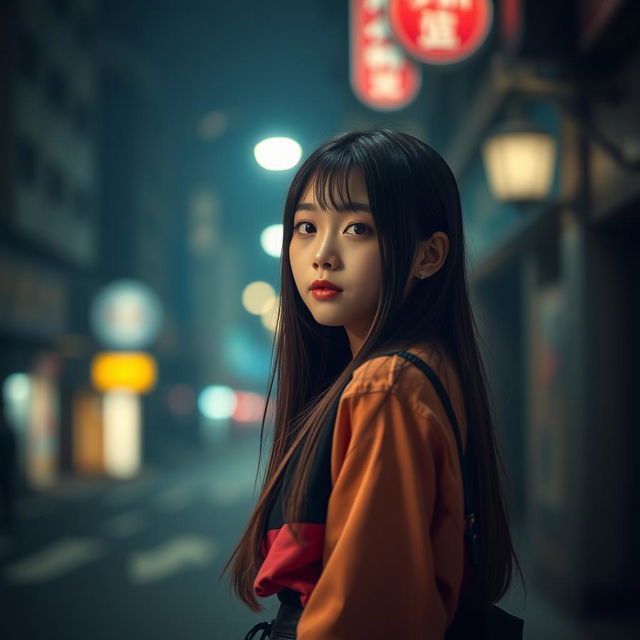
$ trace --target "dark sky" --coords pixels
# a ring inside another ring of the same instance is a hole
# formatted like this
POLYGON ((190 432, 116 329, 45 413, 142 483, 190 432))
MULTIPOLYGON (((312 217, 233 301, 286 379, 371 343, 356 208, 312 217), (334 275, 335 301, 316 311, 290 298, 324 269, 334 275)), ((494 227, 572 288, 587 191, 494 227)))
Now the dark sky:
POLYGON ((374 112, 361 105, 353 95, 349 83, 348 1, 344 0, 281 0, 276 2, 228 0, 103 0, 101 18, 104 30, 142 50, 158 74, 167 129, 172 145, 173 206, 177 214, 185 209, 189 189, 198 184, 210 184, 220 196, 222 232, 240 245, 251 279, 262 279, 279 285, 279 262, 263 253, 258 243, 259 234, 267 225, 281 222, 285 194, 295 170, 268 172, 258 166, 253 157, 253 146, 266 136, 290 135, 302 145, 304 157, 330 136, 349 127, 379 124, 392 125, 399 119, 419 121, 422 108, 420 97, 408 108, 395 113, 374 112), (197 137, 197 122, 210 110, 224 110, 229 116, 229 129, 216 141, 203 141, 197 137))
POLYGON ((317 124, 337 119, 351 98, 348 85, 347 3, 340 0, 288 0, 277 2, 214 0, 137 0, 108 0, 103 7, 105 25, 145 50, 160 70, 165 81, 170 108, 177 118, 197 118, 208 110, 218 108, 236 111, 244 126, 256 129, 306 125, 321 134, 328 127, 317 124), (257 117, 256 110, 263 112, 263 118, 257 117))

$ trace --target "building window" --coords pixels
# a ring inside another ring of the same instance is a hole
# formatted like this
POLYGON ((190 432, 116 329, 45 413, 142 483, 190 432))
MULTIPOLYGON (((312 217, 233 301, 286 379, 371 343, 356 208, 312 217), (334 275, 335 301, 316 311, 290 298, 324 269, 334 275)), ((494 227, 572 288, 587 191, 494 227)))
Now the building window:
POLYGON ((56 204, 60 204, 63 202, 65 194, 65 189, 63 177, 59 169, 52 165, 47 165, 45 172, 45 187, 47 195, 52 202, 56 204))
POLYGON ((17 150, 18 160, 17 164, 18 174, 21 182, 28 186, 32 187, 36 183, 38 175, 38 161, 36 148, 32 141, 24 137, 20 137, 17 142, 17 150))
POLYGON ((41 64, 41 53, 39 44, 33 34, 21 28, 17 35, 17 48, 18 66, 23 75, 32 81, 36 81, 41 64))

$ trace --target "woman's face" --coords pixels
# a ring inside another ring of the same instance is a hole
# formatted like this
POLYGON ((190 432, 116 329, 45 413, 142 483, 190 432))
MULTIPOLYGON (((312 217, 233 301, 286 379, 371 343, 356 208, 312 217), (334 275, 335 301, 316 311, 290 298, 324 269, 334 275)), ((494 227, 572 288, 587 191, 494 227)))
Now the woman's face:
POLYGON ((349 177, 349 193, 355 209, 321 209, 314 195, 314 180, 310 183, 300 200, 294 216, 294 229, 289 248, 289 257, 293 275, 299 294, 316 321, 321 325, 345 327, 353 354, 358 350, 372 323, 377 308, 381 286, 381 261, 376 230, 363 178, 358 171, 352 171, 349 177), (328 280, 342 290, 337 294, 326 298, 312 292, 311 285, 316 280, 328 280))

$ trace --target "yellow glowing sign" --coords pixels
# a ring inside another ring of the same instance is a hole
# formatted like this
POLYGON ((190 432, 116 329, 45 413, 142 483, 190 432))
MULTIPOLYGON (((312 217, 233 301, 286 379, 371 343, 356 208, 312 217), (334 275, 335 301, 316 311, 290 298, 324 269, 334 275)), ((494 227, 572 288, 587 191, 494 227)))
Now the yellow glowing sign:
POLYGON ((104 392, 118 389, 132 391, 138 393, 145 393, 155 386, 157 375, 156 361, 151 355, 141 352, 104 352, 96 355, 93 359, 91 367, 91 373, 92 381, 96 389, 104 392))

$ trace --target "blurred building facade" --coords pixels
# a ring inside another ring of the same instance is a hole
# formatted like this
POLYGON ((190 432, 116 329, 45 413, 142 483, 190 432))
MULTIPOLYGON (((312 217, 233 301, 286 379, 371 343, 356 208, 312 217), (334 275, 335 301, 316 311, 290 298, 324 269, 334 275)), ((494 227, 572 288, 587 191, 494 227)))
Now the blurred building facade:
POLYGON ((30 485, 47 486, 54 481, 69 438, 61 424, 61 393, 66 384, 63 372, 64 357, 73 356, 87 348, 86 340, 78 335, 84 329, 80 313, 90 287, 86 277, 96 269, 95 251, 99 220, 97 201, 98 174, 96 142, 98 65, 94 39, 96 5, 90 0, 75 3, 32 1, 2 3, 2 40, 8 46, 0 64, 2 89, 0 127, 3 148, 0 196, 0 324, 2 357, 0 363, 2 378, 7 379, 8 411, 18 428, 21 468, 30 485))
POLYGON ((638 235, 640 231, 640 131, 639 54, 640 14, 635 3, 625 1, 558 3, 526 1, 496 3, 498 22, 484 51, 452 72, 425 77, 432 89, 425 102, 429 127, 426 139, 443 152, 458 179, 463 202, 474 307, 478 316, 509 486, 510 505, 516 537, 528 539, 534 582, 567 610, 587 615, 634 611, 640 564, 633 534, 638 524, 639 479, 634 464, 640 451, 638 410, 632 401, 640 385, 636 364, 640 351, 636 328, 640 319, 635 275, 639 272, 638 235), (515 113, 553 135, 558 150, 551 193, 540 201, 517 204, 501 202, 491 190, 482 155, 482 143, 515 113))
POLYGON ((153 389, 142 396, 143 426, 142 433, 144 456, 148 455, 168 425, 167 420, 171 415, 167 403, 168 390, 175 381, 182 381, 192 366, 189 350, 184 350, 179 343, 184 326, 177 308, 178 289, 184 286, 177 272, 175 245, 184 232, 181 216, 174 216, 171 167, 172 140, 163 98, 161 73, 138 44, 110 27, 108 17, 109 3, 101 3, 103 30, 100 49, 100 76, 101 122, 98 147, 101 184, 101 222, 98 246, 100 286, 105 286, 119 280, 133 280, 145 283, 160 300, 163 316, 163 328, 159 337, 149 349, 157 364, 158 379, 153 389))
POLYGON ((18 432, 19 470, 23 489, 51 487, 62 473, 103 473, 101 394, 91 385, 91 360, 104 347, 93 337, 89 319, 91 302, 102 287, 118 278, 136 279, 148 285, 160 299, 166 316, 163 330, 153 349, 162 376, 155 390, 143 398, 149 422, 165 399, 164 376, 182 379, 185 368, 177 342, 180 320, 173 303, 176 287, 171 249, 176 231, 171 225, 169 147, 156 74, 141 52, 103 31, 102 5, 92 0, 28 0, 2 3, 2 39, 10 49, 0 63, 2 94, 0 105, 0 137, 3 147, 0 189, 0 372, 10 422, 18 432))

